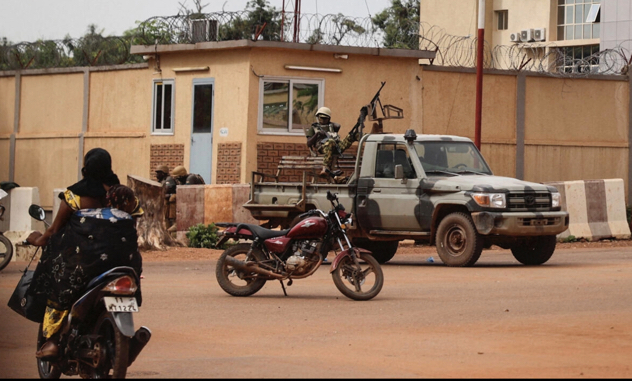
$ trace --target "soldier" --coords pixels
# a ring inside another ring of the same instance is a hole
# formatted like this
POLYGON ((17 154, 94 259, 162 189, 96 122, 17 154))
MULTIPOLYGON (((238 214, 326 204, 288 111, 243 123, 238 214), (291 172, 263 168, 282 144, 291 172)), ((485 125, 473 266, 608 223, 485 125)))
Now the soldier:
POLYGON ((358 140, 358 132, 352 130, 341 142, 338 132, 341 126, 337 123, 331 122, 331 110, 326 107, 320 107, 315 115, 319 121, 312 124, 310 128, 306 130, 307 146, 311 150, 324 155, 323 160, 323 167, 319 174, 324 177, 330 174, 337 174, 330 172, 332 165, 335 156, 342 154, 345 150, 349 148, 354 141, 358 140))
POLYGON ((173 169, 171 173, 172 177, 176 180, 176 184, 181 185, 188 185, 205 184, 204 179, 198 174, 189 174, 186 169, 182 166, 178 166, 173 169))
POLYGON ((158 182, 163 184, 164 186, 164 182, 169 175, 169 171, 167 166, 163 165, 158 165, 155 170, 155 175, 158 182))
POLYGON ((188 185, 205 184, 203 178, 198 174, 189 174, 184 166, 177 166, 172 170, 171 175, 166 181, 166 190, 169 207, 168 223, 173 225, 167 231, 172 232, 176 230, 176 202, 177 198, 176 191, 176 185, 188 185))

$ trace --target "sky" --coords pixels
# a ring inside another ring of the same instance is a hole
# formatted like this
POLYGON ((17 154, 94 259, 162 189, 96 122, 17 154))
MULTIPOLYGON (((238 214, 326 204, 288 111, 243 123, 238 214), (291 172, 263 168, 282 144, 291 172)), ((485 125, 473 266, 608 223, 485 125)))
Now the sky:
MULTIPOLYGON (((194 9, 194 0, 2 0, 0 8, 0 38, 5 37, 12 43, 31 42, 41 39, 60 40, 68 35, 72 38, 80 38, 86 33, 88 25, 95 23, 104 36, 119 36, 126 30, 136 26, 136 21, 143 21, 155 16, 170 16, 178 14, 181 2, 188 8, 194 9)), ((301 10, 303 14, 342 14, 353 17, 367 17, 378 13, 391 5, 391 0, 301 0, 301 10)), ((202 4, 209 4, 202 10, 206 13, 221 11, 243 11, 248 0, 202 0, 202 4)), ((268 0, 269 4, 280 10, 283 4, 283 0, 268 0)), ((284 1, 293 5, 295 0, 284 1)))

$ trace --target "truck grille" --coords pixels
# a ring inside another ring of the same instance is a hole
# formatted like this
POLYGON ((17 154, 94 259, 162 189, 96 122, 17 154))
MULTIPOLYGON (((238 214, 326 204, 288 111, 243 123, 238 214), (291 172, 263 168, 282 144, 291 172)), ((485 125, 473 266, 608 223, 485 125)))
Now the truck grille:
POLYGON ((507 204, 509 211, 547 211, 551 209, 551 200, 550 193, 546 192, 519 192, 517 193, 509 193, 507 199, 508 200, 507 204))

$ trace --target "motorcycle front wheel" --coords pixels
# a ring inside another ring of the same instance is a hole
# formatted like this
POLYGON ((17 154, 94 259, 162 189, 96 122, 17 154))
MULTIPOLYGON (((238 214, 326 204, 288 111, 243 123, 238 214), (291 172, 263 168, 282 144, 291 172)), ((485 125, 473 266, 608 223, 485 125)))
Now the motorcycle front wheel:
MULTIPOLYGON (((55 362, 51 361, 43 360, 39 358, 36 358, 37 362, 37 366, 40 379, 50 380, 54 380, 59 379, 62 373, 61 369, 55 362)), ((40 324, 38 332, 37 349, 39 349, 47 340, 43 337, 42 324, 40 324)))
POLYGON ((218 283, 223 290, 230 295, 243 297, 252 295, 259 291, 265 284, 266 279, 260 277, 255 273, 249 273, 235 269, 227 260, 228 256, 241 261, 264 261, 263 254, 258 250, 254 250, 249 258, 247 255, 250 249, 251 244, 238 244, 227 249, 220 257, 216 266, 216 276, 218 283))
POLYGON ((0 233, 0 270, 4 269, 10 262, 12 258, 13 254, 13 245, 11 241, 6 237, 0 233))
POLYGON ((353 300, 369 300, 376 296, 381 290, 384 279, 382 270, 379 264, 371 254, 367 253, 357 253, 358 264, 355 263, 353 257, 349 254, 344 257, 340 260, 338 265, 332 273, 332 277, 335 285, 342 294, 353 300))
POLYGON ((126 374, 129 363, 129 352, 130 338, 124 335, 118 328, 115 323, 113 315, 109 312, 104 311, 99 317, 93 329, 93 334, 100 337, 94 345, 94 350, 99 353, 97 360, 97 366, 94 370, 92 377, 96 379, 124 379, 126 374))

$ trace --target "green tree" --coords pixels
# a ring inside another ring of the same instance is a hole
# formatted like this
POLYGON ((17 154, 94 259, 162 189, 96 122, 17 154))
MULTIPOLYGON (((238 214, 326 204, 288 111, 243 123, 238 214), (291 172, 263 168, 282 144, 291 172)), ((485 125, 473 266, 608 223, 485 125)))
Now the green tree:
POLYGON ((129 41, 130 46, 135 45, 173 44, 176 43, 171 29, 168 23, 163 18, 154 18, 144 21, 136 21, 136 27, 124 31, 123 38, 129 41))
POLYGON ((130 56, 129 53, 129 42, 122 38, 113 36, 107 37, 102 36, 104 30, 98 30, 96 25, 90 24, 85 35, 76 41, 72 40, 68 36, 64 39, 64 43, 72 53, 73 62, 75 66, 92 66, 114 64, 121 64, 126 62, 130 56))
POLYGON ((384 32, 384 39, 383 43, 386 48, 394 48, 419 49, 419 24, 420 4, 420 0, 391 0, 391 7, 387 8, 372 18, 373 24, 384 32))
POLYGON ((333 19, 336 30, 333 36, 333 41, 335 45, 339 45, 340 43, 347 34, 356 34, 360 35, 366 32, 364 28, 351 19, 346 17, 342 14, 338 13, 333 19))
POLYGON ((281 32, 281 12, 274 7, 270 6, 269 2, 265 0, 250 0, 244 9, 249 12, 245 18, 237 16, 227 24, 220 27, 220 40, 232 40, 251 39, 256 36, 265 40, 280 40, 281 32))
POLYGON ((190 19, 199 19, 204 17, 203 9, 209 5, 209 3, 202 5, 201 0, 193 0, 194 5, 194 9, 187 8, 185 4, 186 0, 183 2, 179 2, 180 9, 179 13, 185 15, 190 19))
POLYGON ((323 30, 322 25, 330 20, 326 18, 321 18, 318 27, 314 29, 310 37, 307 38, 306 42, 310 44, 327 44, 340 45, 345 37, 350 34, 362 34, 366 32, 365 28, 358 24, 352 19, 347 17, 340 13, 332 17, 331 21, 335 28, 332 35, 327 40, 327 36, 323 30))

